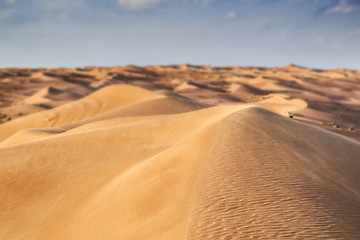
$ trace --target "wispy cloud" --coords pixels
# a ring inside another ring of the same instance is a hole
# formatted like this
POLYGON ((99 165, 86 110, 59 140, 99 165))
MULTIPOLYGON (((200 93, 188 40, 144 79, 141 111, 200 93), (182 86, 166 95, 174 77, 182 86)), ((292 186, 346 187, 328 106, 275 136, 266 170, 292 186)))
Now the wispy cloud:
POLYGON ((213 3, 217 0, 191 0, 195 3, 201 3, 206 4, 213 3))
MULTIPOLYGON (((200 3, 207 4, 218 3, 222 1, 220 0, 191 0, 189 1, 195 3, 200 3)), ((232 1, 236 4, 239 3, 249 3, 253 1, 254 0, 236 0, 232 1)), ((186 2, 190 0, 188 0, 182 0, 186 2)))
POLYGON ((6 0, 4 1, 8 4, 16 4, 16 0, 6 0))
POLYGON ((234 11, 230 11, 226 14, 226 18, 234 19, 236 17, 236 13, 234 11))
POLYGON ((118 0, 118 5, 123 8, 131 10, 141 10, 148 9, 164 1, 165 0, 118 0))
POLYGON ((78 8, 84 5, 85 4, 84 0, 64 0, 60 1, 56 0, 33 0, 34 3, 42 9, 45 10, 58 10, 71 9, 78 8))
POLYGON ((360 28, 356 28, 358 29, 355 29, 348 34, 351 36, 360 36, 360 28))
POLYGON ((14 10, 7 9, 5 10, 0 10, 0 20, 9 18, 14 12, 14 10))
POLYGON ((339 4, 333 8, 328 9, 326 12, 327 13, 341 13, 346 14, 351 12, 358 11, 360 10, 360 1, 356 0, 357 1, 341 0, 340 0, 339 4))

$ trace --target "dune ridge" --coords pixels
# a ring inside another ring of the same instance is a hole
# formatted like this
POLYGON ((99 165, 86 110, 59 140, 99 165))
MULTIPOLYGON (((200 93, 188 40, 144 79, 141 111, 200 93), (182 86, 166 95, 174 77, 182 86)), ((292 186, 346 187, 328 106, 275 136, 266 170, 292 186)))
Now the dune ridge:
POLYGON ((315 69, 297 66, 292 64, 286 66, 270 68, 264 67, 229 67, 216 67, 185 64, 181 65, 167 65, 96 67, 91 66, 73 69, 61 68, 22 69, 16 68, 0 69, 0 124, 38 112, 55 108, 84 97, 106 86, 120 84, 128 84, 154 91, 167 89, 166 90, 208 105, 223 105, 245 103, 258 103, 263 107, 276 112, 284 116, 288 116, 289 112, 297 119, 344 135, 355 139, 360 140, 360 120, 359 116, 360 98, 360 71, 356 70, 338 68, 329 70, 315 69), (284 100, 293 102, 284 104, 284 100))
POLYGON ((14 133, 22 129, 48 127, 53 127, 67 124, 77 122, 84 119, 95 116, 104 112, 132 103, 164 97, 162 95, 158 94, 128 85, 116 85, 107 88, 103 88, 90 96, 86 97, 74 102, 46 111, 41 112, 16 120, 12 121, 5 125, 0 125, 1 136, 0 137, 0 141, 3 140, 14 133), (119 96, 118 91, 122 91, 119 96))
MULTIPOLYGON (((360 239, 360 176, 360 142, 280 115, 263 108, 258 103, 217 106, 213 106, 165 92, 156 93, 128 85, 113 85, 100 90, 86 97, 58 107, 11 121, 0 126, 0 239, 187 239, 360 239), (57 118, 46 122, 44 118, 55 113, 57 118)), ((281 112, 285 106, 294 107, 294 102, 283 99, 280 105, 272 108, 281 112)), ((272 101, 264 102, 270 108, 272 101)))

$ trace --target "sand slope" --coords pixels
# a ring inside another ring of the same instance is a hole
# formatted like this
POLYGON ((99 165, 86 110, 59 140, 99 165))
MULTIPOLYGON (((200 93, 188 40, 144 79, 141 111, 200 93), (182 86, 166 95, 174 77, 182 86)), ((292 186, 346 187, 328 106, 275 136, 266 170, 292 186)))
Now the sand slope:
MULTIPOLYGON (((87 97, 59 107, 28 116, 0 125, 0 239, 230 239, 360 239, 360 176, 360 142, 277 114, 252 104, 243 104, 213 107, 169 94, 165 95, 126 85, 115 85, 103 89, 87 97), (53 115, 57 116, 49 121, 43 120, 53 115)), ((280 113, 287 107, 302 107, 303 102, 283 101, 275 108, 270 100, 263 103, 265 107, 271 106, 280 113)))
POLYGON ((314 69, 291 65, 271 68, 259 67, 217 67, 183 64, 182 65, 142 66, 87 67, 72 69, 63 68, 39 69, 26 69, 16 68, 0 69, 0 124, 34 113, 54 108, 81 98, 109 85, 122 84, 129 84, 153 91, 165 89, 202 103, 213 105, 223 105, 243 103, 257 103, 261 106, 285 116, 291 112, 294 118, 344 135, 360 141, 360 71, 340 68, 329 70, 314 69))

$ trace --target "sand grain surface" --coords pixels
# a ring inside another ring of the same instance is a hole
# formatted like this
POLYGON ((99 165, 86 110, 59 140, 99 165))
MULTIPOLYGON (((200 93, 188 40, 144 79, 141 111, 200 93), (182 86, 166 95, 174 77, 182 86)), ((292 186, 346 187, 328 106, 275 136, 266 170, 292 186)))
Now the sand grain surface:
MULTIPOLYGON (((48 103, 47 108, 22 116, 0 125, 0 239, 224 239, 360 239, 360 144, 354 133, 344 134, 345 130, 328 131, 323 125, 307 124, 317 118, 335 117, 332 112, 314 108, 302 95, 319 100, 329 96, 305 90, 294 93, 285 92, 288 86, 273 82, 282 92, 264 88, 264 78, 250 77, 263 70, 249 68, 241 75, 231 75, 232 83, 215 84, 177 80, 163 85, 168 90, 150 91, 133 85, 140 85, 148 89, 157 90, 156 83, 136 82, 132 85, 114 85, 104 83, 113 81, 113 77, 121 78, 119 73, 108 74, 108 70, 86 68, 79 70, 47 70, 41 75, 35 71, 42 83, 28 95, 9 91, 8 98, 18 96, 18 104, 8 102, 1 111, 14 112, 22 106, 23 110, 48 103), (66 81, 56 87, 46 87, 42 81, 66 81), (298 114, 293 119, 286 116, 290 112, 303 112, 304 121, 298 114), (95 82, 107 85, 96 90, 89 86, 95 82), (221 101, 215 106, 211 99, 221 101)), ((226 75, 241 70, 183 66, 150 66, 143 68, 128 66, 110 72, 125 71, 123 79, 140 78, 145 75, 156 79, 161 72, 196 70, 191 74, 209 74, 214 71, 226 75)), ((288 65, 287 70, 274 73, 279 79, 301 70, 301 74, 312 76, 323 73, 288 65)), ((358 96, 345 95, 338 101, 345 101, 356 109, 358 96)), ((344 75, 342 70, 336 70, 327 77, 337 79, 344 75)), ((356 71, 351 84, 358 87, 356 71)), ((7 70, 7 79, 16 70, 7 70)), ((311 84, 301 78, 298 83, 311 84)), ((334 94, 341 91, 335 87, 334 94)))

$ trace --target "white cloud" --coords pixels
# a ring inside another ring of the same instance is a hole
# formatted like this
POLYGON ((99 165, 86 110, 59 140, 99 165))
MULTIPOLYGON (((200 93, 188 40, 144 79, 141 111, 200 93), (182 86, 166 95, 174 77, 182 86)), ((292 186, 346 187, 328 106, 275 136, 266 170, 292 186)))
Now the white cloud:
MULTIPOLYGON (((219 2, 222 0, 181 0, 185 3, 191 3, 198 4, 198 3, 206 5, 210 4, 214 4, 215 2, 219 2)), ((248 3, 254 0, 236 0, 237 1, 235 2, 244 3, 248 3)), ((234 0, 232 0, 234 1, 236 1, 234 0)))
POLYGON ((126 9, 135 10, 141 10, 150 8, 165 0, 118 0, 118 5, 126 9))
POLYGON ((2 19, 6 19, 10 17, 14 12, 14 10, 0 10, 0 20, 2 19))
POLYGON ((351 36, 360 36, 360 28, 356 29, 355 29, 348 34, 351 36))
POLYGON ((16 4, 16 0, 6 0, 4 1, 8 4, 16 4))
POLYGON ((360 5, 353 5, 349 4, 347 0, 341 0, 339 4, 337 6, 326 11, 326 13, 341 13, 345 14, 356 11, 360 10, 360 5))
POLYGON ((56 0, 34 0, 35 3, 41 8, 45 10, 57 10, 72 9, 81 7, 84 3, 84 0, 64 0, 60 1, 56 0))
POLYGON ((193 0, 194 3, 202 2, 204 4, 209 4, 215 2, 215 0, 193 0))
POLYGON ((236 13, 233 11, 229 11, 226 15, 227 18, 231 18, 232 19, 236 17, 236 13))

